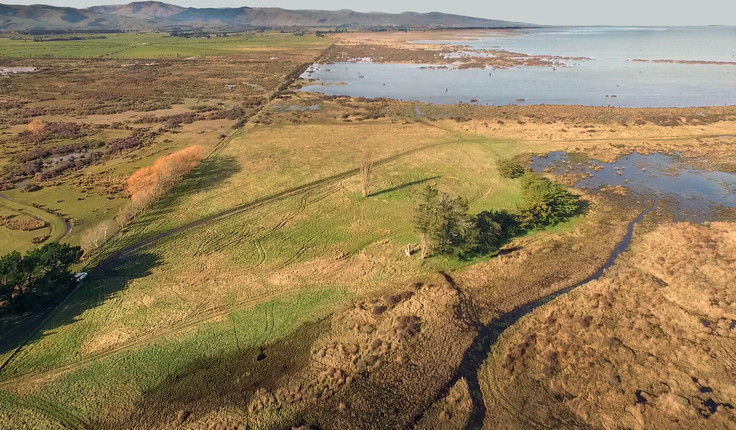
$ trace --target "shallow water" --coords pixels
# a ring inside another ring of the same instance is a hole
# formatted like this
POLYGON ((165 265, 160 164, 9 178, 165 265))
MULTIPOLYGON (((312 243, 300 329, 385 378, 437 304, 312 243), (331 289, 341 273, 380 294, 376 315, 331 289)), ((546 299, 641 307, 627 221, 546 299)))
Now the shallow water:
POLYGON ((610 164, 594 161, 576 160, 565 152, 554 152, 545 157, 534 157, 532 167, 533 171, 549 171, 555 173, 583 173, 589 176, 577 182, 576 187, 580 188, 597 189, 604 186, 624 186, 638 193, 662 196, 672 203, 675 219, 701 222, 709 220, 713 210, 721 206, 736 207, 736 174, 700 169, 688 164, 678 156, 657 153, 649 155, 640 154, 635 152, 610 164))
POLYGON ((482 55, 481 50, 500 49, 534 55, 550 55, 591 58, 587 60, 566 61, 569 67, 518 67, 502 70, 480 69, 436 69, 428 65, 382 64, 364 62, 318 65, 302 76, 328 83, 347 83, 341 86, 307 86, 303 91, 315 91, 333 95, 380 97, 448 104, 474 101, 487 105, 528 104, 576 104, 596 106, 643 107, 679 107, 736 104, 736 65, 675 64, 630 61, 635 59, 654 60, 682 60, 736 62, 736 27, 662 28, 647 28, 573 27, 490 32, 480 38, 440 42, 462 45, 454 56, 482 55))

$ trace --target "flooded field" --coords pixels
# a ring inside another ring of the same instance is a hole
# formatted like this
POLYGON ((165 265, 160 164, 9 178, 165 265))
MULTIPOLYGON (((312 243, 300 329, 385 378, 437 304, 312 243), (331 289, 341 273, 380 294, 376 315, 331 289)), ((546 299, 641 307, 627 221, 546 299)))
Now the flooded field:
POLYGON ((634 153, 613 163, 605 163, 584 159, 576 159, 573 155, 562 152, 555 152, 543 157, 533 157, 532 170, 545 172, 582 174, 586 176, 576 184, 578 188, 596 189, 606 186, 624 186, 636 192, 661 196, 673 202, 675 218, 679 220, 689 220, 701 222, 709 220, 712 210, 720 206, 736 207, 736 174, 706 170, 690 165, 676 155, 669 155, 657 153, 649 155, 634 153))

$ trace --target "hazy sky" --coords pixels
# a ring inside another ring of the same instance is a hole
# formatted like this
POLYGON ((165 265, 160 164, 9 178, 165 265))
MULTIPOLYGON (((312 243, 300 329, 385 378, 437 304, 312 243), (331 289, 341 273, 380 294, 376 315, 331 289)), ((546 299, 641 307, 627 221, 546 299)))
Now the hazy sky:
MULTIPOLYGON (((189 0, 177 0, 169 2, 183 6, 204 7, 237 7, 242 6, 263 7, 270 6, 294 9, 351 9, 364 12, 372 11, 393 12, 412 11, 423 12, 436 11, 488 18, 544 24, 637 25, 736 25, 736 0, 494 0, 453 0, 449 1, 427 0, 278 0, 209 0, 205 1, 189 0)), ((41 3, 61 6, 84 7, 101 4, 113 4, 128 3, 128 0, 36 0, 26 1, 0 0, 0 3, 27 4, 41 3)))

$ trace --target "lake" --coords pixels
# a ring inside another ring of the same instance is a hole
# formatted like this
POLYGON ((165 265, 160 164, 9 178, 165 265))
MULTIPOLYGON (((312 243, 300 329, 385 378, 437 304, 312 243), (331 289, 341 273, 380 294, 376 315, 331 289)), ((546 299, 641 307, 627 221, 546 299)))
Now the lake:
POLYGON ((493 31, 454 41, 416 42, 458 45, 458 55, 481 55, 484 50, 504 50, 533 55, 548 55, 570 57, 585 57, 590 59, 566 61, 566 67, 528 66, 505 69, 440 69, 414 64, 378 64, 364 61, 313 66, 312 72, 302 76, 318 80, 321 84, 304 87, 304 91, 321 92, 331 95, 378 97, 446 104, 477 100, 477 104, 492 105, 525 104, 574 104, 595 106, 640 107, 680 107, 736 104, 736 27, 649 28, 595 27, 572 27, 493 31), (671 61, 718 62, 722 64, 684 64, 671 61), (655 60, 664 60, 669 62, 651 62, 655 60))

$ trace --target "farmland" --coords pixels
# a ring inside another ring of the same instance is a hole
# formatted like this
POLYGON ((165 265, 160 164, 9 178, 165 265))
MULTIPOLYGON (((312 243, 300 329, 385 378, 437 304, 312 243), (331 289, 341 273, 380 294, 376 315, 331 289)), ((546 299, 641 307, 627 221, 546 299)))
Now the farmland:
MULTIPOLYGON (((632 152, 679 152, 686 160, 732 172, 736 107, 685 109, 621 109, 572 106, 444 106, 393 100, 338 97, 296 91, 308 81, 296 78, 303 66, 321 57, 333 39, 266 32, 210 39, 171 38, 160 34, 124 34, 80 41, 38 42, 0 39, 0 64, 37 67, 37 72, 1 78, 3 112, 0 116, 1 161, 7 172, 0 215, 45 220, 44 228, 28 231, 0 228, 2 253, 32 249, 36 235, 77 245, 91 227, 111 219, 119 226, 102 248, 89 253, 80 266, 91 273, 34 332, 27 321, 40 321, 38 314, 1 322, 7 333, 0 341, 0 428, 288 428, 314 424, 326 428, 464 428, 484 404, 486 428, 522 428, 563 410, 561 425, 604 427, 610 418, 601 418, 561 390, 565 366, 579 370, 588 361, 566 351, 584 350, 575 327, 600 323, 611 336, 592 334, 591 341, 609 347, 620 315, 660 308, 664 319, 687 301, 686 286, 705 276, 714 293, 697 298, 702 306, 710 299, 731 303, 725 285, 733 251, 733 223, 698 226, 671 223, 665 203, 653 208, 653 196, 610 187, 599 191, 575 189, 584 210, 558 225, 524 230, 498 250, 486 254, 420 256, 421 239, 414 222, 421 191, 428 185, 467 199, 470 214, 493 210, 514 213, 525 203, 521 180, 501 176, 497 161, 515 159, 527 167, 532 156, 563 150, 585 159, 612 161, 632 152), (195 145, 205 150, 204 161, 163 197, 120 222, 129 202, 127 177, 162 157, 195 145), (518 307, 591 278, 610 258, 636 218, 647 209, 653 210, 636 228, 635 244, 603 277, 528 315, 501 336, 498 344, 469 365, 468 352, 482 328, 518 307), (563 404, 526 418, 513 406, 527 397, 541 405, 554 405, 559 394, 563 404), (367 198, 361 192, 360 162, 368 153, 373 167, 367 198), (651 293, 658 287, 650 274, 677 288, 666 301, 651 293), (587 306, 604 295, 617 312, 608 321, 603 306, 587 306), (543 328, 537 348, 523 345, 538 326, 543 328), (36 173, 14 168, 28 160, 41 160, 36 173), (714 262, 712 267, 688 267, 692 256, 714 262), (75 164, 59 172, 60 158, 72 152, 75 164), (49 131, 34 133, 28 125, 38 117, 49 131), (546 371, 552 376, 542 391, 535 378, 546 371), (663 264, 679 268, 690 277, 669 274, 663 264), (671 256, 662 242, 684 251, 671 256), (629 306, 641 295, 653 300, 629 306), (629 277, 642 281, 628 286, 629 277)), ((636 389, 671 403, 659 390, 631 385, 639 374, 632 370, 616 398, 622 406, 636 389)), ((733 387, 714 383, 733 369, 718 373, 704 368, 701 385, 730 393, 733 387)), ((708 317, 726 339, 729 311, 708 317)), ((673 345, 656 343, 643 335, 639 348, 655 345, 669 364, 676 359, 663 354, 673 345)), ((664 413, 634 406, 640 420, 657 420, 664 413)), ((550 178, 571 186, 580 178, 570 171, 550 178)), ((606 384, 601 384, 594 400, 605 404, 606 384)), ((644 373, 649 363, 636 357, 636 370, 644 373)), ((688 424, 703 423, 690 412, 688 424)), ((712 400, 725 405, 727 394, 712 400)), ((628 357, 620 344, 615 353, 628 357)))

